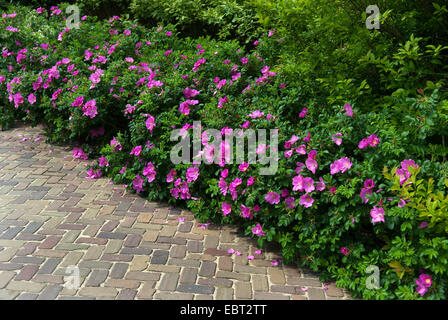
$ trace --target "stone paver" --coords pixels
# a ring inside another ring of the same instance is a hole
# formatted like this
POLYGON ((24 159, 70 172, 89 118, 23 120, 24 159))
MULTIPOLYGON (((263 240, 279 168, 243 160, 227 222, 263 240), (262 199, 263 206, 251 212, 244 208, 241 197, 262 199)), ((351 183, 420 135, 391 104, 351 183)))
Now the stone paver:
POLYGON ((351 299, 346 291, 336 287, 334 283, 322 284, 316 275, 293 266, 272 266, 271 261, 282 257, 276 252, 264 251, 260 256, 253 253, 257 250, 256 241, 238 235, 235 227, 228 226, 203 228, 190 211, 169 207, 165 204, 150 202, 128 191, 122 186, 110 184, 107 178, 86 180, 85 164, 90 162, 73 159, 72 148, 46 144, 42 126, 34 128, 19 123, 16 128, 0 133, 0 299, 39 300, 75 300, 108 299, 124 300, 143 299, 172 300, 176 299, 197 300, 215 299, 220 300, 245 299, 263 300, 268 299, 302 300, 311 299, 351 299), (240 257, 227 253, 231 248, 242 253, 240 257), (79 287, 69 287, 76 284, 77 266, 79 273, 79 287), (255 255, 255 260, 247 260, 247 255, 255 255), (25 136, 28 140, 20 142, 25 136))

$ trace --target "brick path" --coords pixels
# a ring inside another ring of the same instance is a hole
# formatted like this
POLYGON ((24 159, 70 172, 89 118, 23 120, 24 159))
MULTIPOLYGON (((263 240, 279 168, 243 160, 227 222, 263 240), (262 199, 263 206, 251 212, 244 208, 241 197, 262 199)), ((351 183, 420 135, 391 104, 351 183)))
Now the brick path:
POLYGON ((254 241, 237 235, 236 229, 226 226, 219 228, 211 226, 203 230, 190 212, 151 202, 125 191, 123 187, 109 184, 109 179, 85 180, 85 162, 73 159, 71 149, 46 144, 42 128, 31 128, 23 125, 0 134, 0 299, 187 299, 311 299, 350 299, 346 292, 329 283, 327 291, 316 275, 293 267, 281 265, 273 267, 270 261, 281 257, 274 252, 265 251, 250 261, 245 257, 257 249, 254 241), (80 272, 80 289, 69 289, 63 285, 68 280, 67 266, 76 265, 80 272), (229 248, 242 252, 241 256, 227 254, 229 248), (28 140, 20 142, 25 136, 28 140), (178 220, 183 216, 184 222, 178 220))

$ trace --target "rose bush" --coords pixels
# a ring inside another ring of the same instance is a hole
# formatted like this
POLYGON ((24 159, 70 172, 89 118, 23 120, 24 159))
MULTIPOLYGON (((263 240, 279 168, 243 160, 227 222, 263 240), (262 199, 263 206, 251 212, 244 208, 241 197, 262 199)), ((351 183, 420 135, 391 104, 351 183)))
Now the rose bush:
MULTIPOLYGON (((270 47, 274 53, 285 45, 272 31, 256 41, 255 49, 247 53, 236 41, 216 41, 209 38, 182 38, 172 25, 145 28, 118 16, 101 22, 93 17, 83 17, 79 29, 66 29, 64 4, 59 7, 33 9, 11 8, 1 16, 2 56, 0 60, 0 88, 2 92, 0 126, 6 130, 16 118, 44 124, 52 142, 75 144, 73 156, 82 160, 96 158, 88 168, 86 178, 111 177, 114 183, 121 183, 150 200, 164 200, 175 205, 189 207, 202 222, 238 224, 247 235, 257 238, 260 246, 275 242, 281 244, 284 260, 319 271, 323 280, 335 279, 338 285, 351 289, 353 295, 369 299, 446 299, 448 246, 446 223, 446 202, 448 169, 441 154, 420 148, 447 118, 447 102, 437 88, 415 91, 414 96, 394 94, 395 104, 409 106, 408 110, 399 114, 393 107, 370 111, 359 105, 355 97, 323 106, 318 100, 302 101, 302 88, 270 57, 267 63, 263 54, 270 47), (226 151, 235 156, 237 146, 218 141, 240 130, 277 130, 278 142, 273 131, 264 140, 244 149, 248 155, 274 157, 278 167, 269 175, 259 174, 266 163, 249 161, 247 157, 240 162, 226 163, 226 151), (202 163, 194 164, 197 155, 190 149, 189 163, 173 164, 172 151, 180 141, 171 137, 175 129, 201 145, 202 163), (376 265, 380 272, 380 288, 371 289, 367 266, 376 265), (428 213, 421 203, 436 203, 428 213), (219 160, 217 164, 207 164, 214 156, 219 160)), ((433 148, 444 148, 437 140, 433 148)))

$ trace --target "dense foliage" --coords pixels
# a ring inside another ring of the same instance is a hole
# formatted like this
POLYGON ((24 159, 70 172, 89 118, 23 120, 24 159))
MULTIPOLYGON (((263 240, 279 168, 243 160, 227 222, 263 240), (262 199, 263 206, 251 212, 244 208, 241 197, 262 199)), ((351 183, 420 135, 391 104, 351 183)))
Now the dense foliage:
MULTIPOLYGON (((207 35, 217 39, 236 39, 242 44, 248 46, 260 36, 261 26, 256 15, 255 8, 250 1, 242 0, 172 0, 168 1, 152 0, 66 0, 67 3, 79 5, 83 15, 93 15, 103 18, 108 18, 114 15, 127 16, 138 20, 140 24, 150 28, 160 23, 175 25, 177 30, 184 36, 199 37, 207 35)), ((0 0, 0 8, 6 8, 8 4, 14 3, 27 6, 48 8, 58 4, 59 0, 0 0)))
MULTIPOLYGON (((97 16, 101 18, 107 18, 114 15, 126 14, 130 14, 129 6, 132 0, 67 0, 63 2, 79 6, 81 10, 83 15, 93 15, 97 16)), ((58 0, 0 0, 0 8, 5 9, 10 5, 13 4, 24 6, 29 6, 35 8, 42 7, 47 8, 51 8, 52 6, 56 6, 62 1, 58 0)))
POLYGON ((147 0, 132 0, 131 7, 131 13, 142 23, 149 25, 155 21, 174 24, 183 35, 199 36, 205 34, 221 39, 238 39, 240 43, 249 45, 259 37, 261 27, 256 16, 255 10, 250 1, 242 0, 175 0, 169 1, 147 0))
MULTIPOLYGON (((170 24, 147 29, 132 21, 114 16, 105 21, 83 16, 79 29, 66 29, 64 6, 42 9, 10 8, 2 15, 0 73, 1 106, 0 127, 7 130, 17 118, 44 124, 52 142, 76 144, 74 158, 100 157, 88 168, 87 179, 106 175, 151 200, 165 200, 176 205, 189 207, 204 222, 240 224, 247 234, 258 238, 261 247, 272 240, 282 246, 284 259, 319 271, 324 279, 336 279, 338 285, 351 289, 353 294, 367 299, 446 299, 448 286, 448 169, 446 164, 448 113, 444 74, 447 48, 432 33, 443 20, 430 20, 426 33, 419 34, 417 27, 397 27, 402 37, 395 38, 395 32, 369 31, 361 22, 364 10, 346 17, 341 2, 300 1, 301 7, 289 5, 285 15, 275 14, 284 2, 253 3, 261 20, 268 28, 248 52, 236 41, 219 41, 206 37, 194 39, 184 37, 170 24), (220 151, 236 149, 220 139, 239 129, 268 130, 266 141, 258 141, 253 152, 259 157, 265 154, 278 161, 278 168, 270 175, 260 174, 260 169, 270 165, 262 162, 224 163, 220 151), (202 164, 173 164, 170 153, 180 140, 170 138, 175 129, 191 136, 199 129, 199 136, 192 139, 202 145, 202 164), (380 288, 371 289, 368 266, 378 266, 380 275, 380 288), (215 156, 220 164, 205 164, 215 156), (278 145, 273 131, 278 131, 278 145)), ((434 17, 447 17, 446 7, 433 5, 434 17)), ((392 10, 388 15, 393 18, 400 1, 390 1, 392 10)))

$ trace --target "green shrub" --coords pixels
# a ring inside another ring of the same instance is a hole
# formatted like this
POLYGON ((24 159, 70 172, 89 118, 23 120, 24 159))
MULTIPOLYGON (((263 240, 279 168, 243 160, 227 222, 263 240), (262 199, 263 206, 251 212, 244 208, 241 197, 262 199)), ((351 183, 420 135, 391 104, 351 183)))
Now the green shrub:
POLYGON ((114 15, 129 14, 129 6, 132 0, 0 0, 0 7, 5 9, 10 5, 15 4, 25 6, 29 6, 33 8, 43 7, 48 9, 53 6, 57 6, 62 3, 68 3, 74 5, 76 4, 82 8, 81 15, 94 15, 100 18, 108 18, 114 15))
POLYGON ((253 9, 247 1, 237 0, 171 0, 167 1, 147 0, 133 0, 130 7, 133 14, 141 22, 147 25, 154 26, 158 23, 173 24, 185 35, 197 37, 204 34, 215 36, 220 39, 236 39, 245 44, 250 44, 258 38, 260 33, 260 26, 256 17, 253 9))
MULTIPOLYGON (((408 97, 415 97, 417 88, 425 89, 446 88, 448 38, 447 33, 448 9, 439 1, 407 1, 397 0, 376 2, 381 14, 380 30, 368 30, 365 24, 367 7, 370 1, 326 0, 253 0, 253 4, 260 20, 267 29, 275 30, 274 34, 261 50, 268 63, 275 63, 286 77, 302 87, 301 100, 304 104, 318 104, 324 107, 350 100, 366 111, 382 108, 387 108, 391 106, 390 96, 397 92, 408 97), (272 44, 282 39, 282 44, 272 44)), ((446 89, 440 99, 446 100, 446 89)))

